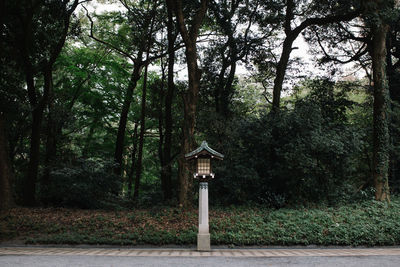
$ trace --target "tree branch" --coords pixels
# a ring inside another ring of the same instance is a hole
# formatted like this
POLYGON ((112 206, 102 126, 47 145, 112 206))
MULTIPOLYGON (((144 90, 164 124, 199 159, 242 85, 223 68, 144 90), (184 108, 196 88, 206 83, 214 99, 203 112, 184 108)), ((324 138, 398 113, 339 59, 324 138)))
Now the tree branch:
POLYGON ((125 51, 109 43, 94 36, 93 32, 93 28, 94 24, 93 19, 91 18, 87 9, 85 6, 81 6, 85 9, 86 13, 86 15, 90 22, 90 32, 89 37, 90 37, 96 41, 113 49, 122 55, 131 59, 134 63, 136 60, 137 59, 125 51))
POLYGON ((196 40, 197 38, 198 33, 204 17, 206 13, 208 6, 209 0, 201 0, 200 7, 198 11, 197 11, 193 20, 192 23, 189 34, 191 39, 192 40, 196 40))
POLYGON ((346 64, 359 59, 368 52, 367 44, 365 43, 363 43, 363 44, 353 56, 349 59, 344 61, 337 58, 338 57, 333 57, 328 54, 325 49, 323 45, 319 36, 318 32, 316 32, 317 41, 324 55, 328 61, 332 61, 337 62, 342 64, 346 64))
POLYGON ((313 25, 317 25, 320 26, 332 23, 344 21, 349 21, 355 18, 359 15, 361 14, 361 9, 356 9, 358 10, 341 15, 337 15, 337 14, 324 17, 310 18, 309 18, 304 21, 292 31, 289 33, 294 35, 297 37, 299 33, 309 26, 313 25))
POLYGON ((64 27, 62 35, 58 41, 58 42, 51 54, 50 58, 47 64, 47 65, 51 66, 53 65, 65 44, 66 37, 68 33, 70 23, 70 19, 72 14, 75 10, 79 3, 78 0, 74 0, 73 4, 72 5, 69 10, 68 9, 66 13, 64 16, 64 27))

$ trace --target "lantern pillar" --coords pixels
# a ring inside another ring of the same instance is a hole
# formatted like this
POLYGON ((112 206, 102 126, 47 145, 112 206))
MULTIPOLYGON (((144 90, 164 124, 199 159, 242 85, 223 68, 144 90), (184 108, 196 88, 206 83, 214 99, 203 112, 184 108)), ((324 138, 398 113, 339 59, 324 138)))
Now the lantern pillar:
POLYGON ((197 240, 197 250, 202 251, 208 251, 211 249, 210 246, 209 222, 208 211, 208 182, 200 182, 199 189, 199 224, 197 240))

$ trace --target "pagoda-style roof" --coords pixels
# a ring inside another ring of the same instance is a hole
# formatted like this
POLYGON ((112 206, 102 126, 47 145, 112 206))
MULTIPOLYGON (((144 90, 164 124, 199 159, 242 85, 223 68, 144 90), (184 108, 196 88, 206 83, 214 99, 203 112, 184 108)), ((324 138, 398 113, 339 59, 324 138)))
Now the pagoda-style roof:
POLYGON ((216 151, 209 147, 206 141, 203 141, 199 147, 193 151, 184 155, 187 160, 195 158, 202 155, 208 155, 214 158, 221 160, 224 158, 224 155, 216 151))

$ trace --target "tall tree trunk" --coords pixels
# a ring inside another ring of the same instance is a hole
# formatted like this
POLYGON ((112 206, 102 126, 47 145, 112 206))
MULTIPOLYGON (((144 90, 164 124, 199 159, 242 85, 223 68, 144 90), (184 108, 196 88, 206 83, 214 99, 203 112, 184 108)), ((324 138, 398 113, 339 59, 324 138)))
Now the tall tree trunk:
MULTIPOLYGON (((163 168, 165 167, 164 154, 163 145, 164 147, 164 128, 163 130, 164 125, 163 120, 164 122, 164 117, 163 106, 159 104, 157 108, 158 116, 158 128, 159 134, 158 151, 158 155, 160 162, 160 172, 161 188, 164 196, 165 186, 165 172, 163 168)), ((164 94, 165 72, 165 68, 164 64, 161 59, 161 73, 162 71, 161 85, 159 89, 159 96, 158 94, 159 103, 162 103, 164 100, 164 94)))
POLYGON ((136 167, 135 182, 133 198, 135 200, 137 200, 139 193, 140 182, 142 171, 143 146, 144 142, 145 125, 146 107, 147 75, 148 69, 148 65, 146 65, 145 68, 144 75, 144 79, 142 92, 141 109, 141 114, 140 127, 139 140, 138 153, 136 167))
POLYGON ((389 120, 388 116, 389 106, 389 92, 388 83, 386 75, 386 37, 389 27, 381 21, 380 23, 375 23, 372 27, 372 50, 371 50, 374 87, 373 124, 373 176, 375 188, 375 197, 377 201, 390 200, 388 177, 389 155, 389 137, 388 124, 389 120))
POLYGON ((190 200, 192 184, 190 165, 184 160, 184 155, 189 152, 194 148, 194 135, 198 97, 200 85, 201 72, 197 64, 197 52, 196 43, 200 28, 207 10, 209 1, 205 0, 200 0, 200 6, 196 11, 188 29, 186 26, 183 10, 182 1, 177 1, 167 0, 168 9, 174 10, 177 20, 177 25, 180 33, 185 44, 185 51, 188 70, 189 86, 188 90, 183 95, 184 109, 183 136, 181 146, 181 152, 178 159, 179 171, 178 178, 180 187, 179 190, 179 204, 185 208, 190 206, 191 202, 190 200))
POLYGON ((180 204, 184 207, 190 207, 190 198, 192 187, 192 175, 193 170, 189 167, 192 166, 184 159, 184 155, 194 149, 195 144, 194 135, 196 119, 196 112, 200 82, 201 73, 197 65, 197 53, 196 44, 195 42, 191 45, 186 47, 186 55, 189 78, 189 90, 183 94, 184 109, 183 136, 181 146, 181 153, 178 160, 179 168, 179 180, 180 184, 179 199, 180 204))
POLYGON ((140 127, 139 142, 137 162, 136 166, 135 185, 133 197, 134 200, 137 200, 139 193, 140 181, 142 173, 142 167, 143 149, 145 128, 146 110, 146 100, 147 84, 147 80, 149 60, 150 50, 152 45, 152 41, 153 29, 155 21, 156 7, 157 6, 154 2, 153 7, 151 14, 151 24, 148 32, 147 41, 146 58, 145 62, 146 62, 144 74, 143 89, 142 87, 141 114, 140 127))
POLYGON ((168 22, 167 26, 168 34, 167 32, 168 40, 168 62, 167 85, 167 90, 165 98, 165 127, 164 138, 163 155, 162 178, 162 184, 164 199, 169 201, 172 197, 172 159, 171 155, 172 145, 172 132, 173 124, 172 109, 172 105, 175 87, 174 80, 174 73, 175 55, 174 44, 177 36, 174 32, 172 11, 168 9, 168 22))
POLYGON ((138 154, 137 158, 136 167, 135 180, 134 189, 133 200, 137 200, 139 193, 140 181, 142 173, 142 168, 143 148, 144 140, 145 126, 145 122, 146 102, 146 98, 147 76, 148 66, 147 64, 145 68, 144 79, 143 88, 142 92, 141 111, 140 129, 139 138, 138 154))
POLYGON ((24 185, 23 196, 23 204, 27 206, 31 206, 35 205, 36 184, 38 172, 40 155, 40 139, 41 127, 43 116, 43 106, 39 105, 33 108, 32 115, 32 124, 30 140, 29 161, 27 173, 26 178, 24 185))
POLYGON ((124 99, 123 105, 121 111, 119 123, 118 128, 116 143, 114 157, 115 162, 117 165, 114 170, 116 175, 121 175, 122 167, 122 161, 124 148, 125 134, 128 115, 130 108, 133 96, 133 92, 136 87, 138 80, 140 79, 142 67, 143 66, 142 57, 143 51, 139 51, 138 55, 137 60, 134 65, 134 68, 132 72, 131 77, 124 99))
POLYGON ((8 143, 7 138, 7 134, 5 128, 5 115, 0 111, 0 211, 5 210, 9 208, 14 204, 13 200, 12 187, 11 185, 13 180, 13 172, 12 170, 7 147, 8 143))
POLYGON ((57 127, 56 122, 54 118, 54 95, 53 88, 52 73, 45 74, 49 77, 49 83, 48 87, 49 92, 48 111, 48 117, 46 133, 47 137, 46 144, 45 165, 44 172, 41 185, 43 201, 46 202, 46 196, 49 189, 51 183, 50 178, 50 169, 56 158, 56 135, 57 127))
POLYGON ((43 118, 43 114, 47 101, 50 85, 50 80, 51 70, 44 71, 44 91, 42 99, 38 101, 37 99, 33 76, 30 70, 27 73, 27 81, 28 93, 31 107, 32 111, 32 121, 30 141, 29 162, 26 176, 23 188, 23 204, 27 206, 31 206, 35 205, 36 185, 37 180, 40 156, 40 141, 41 127, 43 118))

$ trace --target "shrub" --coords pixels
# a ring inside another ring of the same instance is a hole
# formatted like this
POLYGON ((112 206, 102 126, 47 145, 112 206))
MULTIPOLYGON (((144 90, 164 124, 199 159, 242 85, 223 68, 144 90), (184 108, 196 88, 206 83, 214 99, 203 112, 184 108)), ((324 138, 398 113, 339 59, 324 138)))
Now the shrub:
POLYGON ((354 107, 355 103, 347 100, 346 93, 349 89, 346 85, 333 83, 328 80, 317 80, 308 82, 306 86, 309 93, 304 97, 292 99, 287 108, 283 108, 279 113, 267 113, 224 121, 205 123, 208 127, 209 142, 214 145, 215 149, 225 154, 224 161, 216 164, 215 170, 217 177, 210 187, 211 195, 218 195, 217 201, 224 203, 245 203, 249 201, 265 204, 270 207, 279 208, 289 203, 297 204, 326 202, 328 204, 334 204, 341 200, 346 200, 355 190, 355 184, 366 177, 360 177, 360 166, 368 166, 359 162, 364 159, 360 156, 363 147, 363 139, 367 133, 348 120, 348 111, 354 107))
POLYGON ((98 159, 84 159, 76 161, 73 165, 66 165, 56 169, 51 172, 51 184, 48 189, 42 188, 41 192, 42 194, 41 199, 47 203, 58 206, 76 207, 83 208, 102 208, 110 205, 109 202, 113 199, 118 196, 121 186, 120 178, 113 174, 113 165, 111 162, 98 159))

